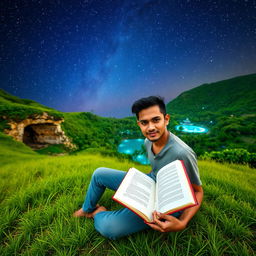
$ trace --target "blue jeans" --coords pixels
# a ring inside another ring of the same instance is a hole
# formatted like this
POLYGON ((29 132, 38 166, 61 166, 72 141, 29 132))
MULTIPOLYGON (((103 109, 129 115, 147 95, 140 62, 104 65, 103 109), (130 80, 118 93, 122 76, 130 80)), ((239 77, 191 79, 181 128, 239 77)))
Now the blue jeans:
MULTIPOLYGON (((106 237, 110 239, 115 239, 143 230, 150 228, 143 220, 130 210, 127 208, 123 208, 115 211, 106 211, 97 213, 94 217, 94 221, 95 229, 101 234, 106 237)), ((83 211, 87 212, 91 212, 96 209, 96 205, 99 200, 104 192, 106 188, 116 191, 124 177, 127 172, 102 167, 95 170, 92 176, 91 180, 86 196, 85 200, 82 207, 83 211)), ((175 217, 179 217, 182 212, 179 212, 172 214, 175 217)), ((153 178, 153 173, 146 174, 153 178)))

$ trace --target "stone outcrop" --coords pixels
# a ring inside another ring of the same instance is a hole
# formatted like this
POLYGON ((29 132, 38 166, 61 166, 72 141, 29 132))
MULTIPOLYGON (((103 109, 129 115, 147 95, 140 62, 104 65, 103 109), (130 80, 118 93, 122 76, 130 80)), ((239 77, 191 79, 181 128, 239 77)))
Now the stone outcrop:
POLYGON ((14 120, 9 121, 10 129, 5 129, 5 133, 13 137, 15 140, 23 142, 33 148, 40 148, 40 144, 42 146, 50 144, 63 144, 70 148, 76 148, 76 146, 71 143, 69 139, 61 128, 61 124, 65 119, 57 119, 53 116, 49 116, 45 111, 42 115, 34 115, 34 116, 19 122, 13 121, 14 120))

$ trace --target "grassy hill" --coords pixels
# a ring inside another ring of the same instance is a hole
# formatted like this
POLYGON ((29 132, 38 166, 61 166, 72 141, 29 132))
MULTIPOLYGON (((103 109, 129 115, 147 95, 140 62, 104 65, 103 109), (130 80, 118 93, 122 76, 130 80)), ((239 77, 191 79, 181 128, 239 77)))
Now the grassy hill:
POLYGON ((6 120, 2 117, 7 117, 8 119, 21 120, 22 120, 30 116, 37 114, 43 114, 41 113, 46 112, 51 115, 56 117, 56 119, 61 118, 63 117, 62 113, 56 110, 40 104, 32 100, 26 99, 22 99, 20 98, 7 93, 4 90, 0 89, 0 129, 3 130, 3 129, 8 127, 6 120))
MULTIPOLYGON (((205 195, 202 207, 185 230, 181 232, 164 234, 150 230, 131 235, 116 241, 111 241, 104 238, 94 230, 93 220, 75 219, 71 217, 73 212, 81 206, 93 170, 100 166, 104 166, 124 170, 133 166, 145 172, 149 171, 150 167, 138 165, 128 161, 96 154, 80 153, 76 155, 55 157, 38 155, 21 143, 13 141, 12 138, 1 134, 0 157, 7 160, 0 163, 0 255, 114 255, 223 255, 253 255, 256 250, 255 243, 256 211, 256 194, 255 190, 256 178, 256 171, 245 166, 231 165, 223 165, 206 161, 200 161, 199 164, 205 195)), ((110 199, 114 192, 107 190, 100 202, 109 209, 118 209, 122 206, 110 199)))
POLYGON ((251 152, 256 152, 256 74, 242 76, 214 83, 201 85, 188 91, 184 92, 176 98, 167 104, 167 111, 171 114, 172 120, 170 127, 174 130, 174 126, 184 119, 188 117, 192 122, 209 128, 209 133, 198 135, 192 134, 188 135, 181 132, 176 133, 196 151, 198 155, 214 150, 220 151, 227 148, 243 148, 251 152))
POLYGON ((9 105, 10 103, 22 105, 24 107, 30 107, 38 109, 46 110, 51 111, 57 111, 53 109, 38 103, 32 100, 26 99, 22 99, 20 98, 7 93, 7 92, 3 91, 5 90, 0 89, 0 101, 1 105, 6 104, 4 105, 9 105))
POLYGON ((256 95, 256 74, 252 74, 250 75, 242 76, 209 84, 204 84, 190 90, 186 91, 182 93, 176 98, 167 104, 167 108, 169 113, 176 114, 181 114, 193 119, 193 118, 201 116, 206 117, 208 112, 213 114, 214 113, 226 115, 232 115, 239 116, 245 114, 256 114, 256 105, 255 101, 256 95))

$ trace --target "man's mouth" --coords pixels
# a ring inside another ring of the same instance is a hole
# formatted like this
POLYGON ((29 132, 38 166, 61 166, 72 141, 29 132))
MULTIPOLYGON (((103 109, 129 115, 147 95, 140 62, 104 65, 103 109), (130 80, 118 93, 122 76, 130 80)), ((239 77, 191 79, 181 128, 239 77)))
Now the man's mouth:
POLYGON ((157 131, 155 132, 148 132, 148 135, 151 137, 153 137, 157 135, 157 131))

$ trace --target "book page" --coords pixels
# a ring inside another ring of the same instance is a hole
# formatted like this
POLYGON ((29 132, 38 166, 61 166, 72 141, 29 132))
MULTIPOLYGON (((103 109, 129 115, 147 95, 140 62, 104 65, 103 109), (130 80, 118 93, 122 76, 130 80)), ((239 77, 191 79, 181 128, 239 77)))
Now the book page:
POLYGON ((157 203, 157 210, 163 213, 173 210, 191 205, 195 203, 193 195, 185 173, 181 161, 177 160, 165 166, 158 172, 156 180, 157 180, 156 190, 157 198, 156 197, 157 203))
POLYGON ((143 173, 134 168, 131 168, 126 175, 124 179, 113 197, 113 198, 118 200, 129 208, 138 210, 151 219, 152 215, 152 210, 154 205, 155 197, 155 181, 143 173))

